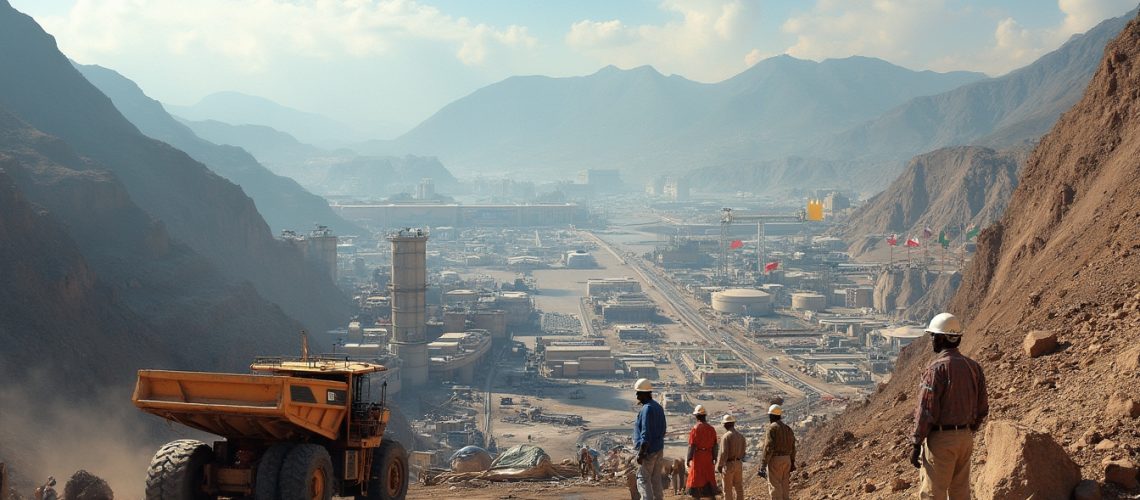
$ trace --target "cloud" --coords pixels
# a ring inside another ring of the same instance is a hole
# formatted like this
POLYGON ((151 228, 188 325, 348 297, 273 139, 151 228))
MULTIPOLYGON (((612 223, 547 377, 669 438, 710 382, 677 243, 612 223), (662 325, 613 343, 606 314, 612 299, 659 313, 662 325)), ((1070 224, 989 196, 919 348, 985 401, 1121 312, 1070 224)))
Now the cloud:
POLYGON ((1012 16, 998 9, 980 9, 964 3, 939 0, 818 0, 810 10, 789 16, 780 29, 796 39, 787 49, 789 55, 815 60, 859 54, 878 57, 916 69, 952 70, 964 69, 1001 74, 1025 65, 1060 45, 1072 35, 1086 31, 1104 19, 1120 15, 1135 5, 1135 0, 1058 0, 1057 7, 1062 16, 1059 24, 1030 29, 1025 27, 1012 16))
POLYGON ((514 25, 498 28, 447 15, 438 9, 409 0, 313 0, 294 2, 263 0, 196 0, 192 2, 177 0, 79 0, 65 16, 39 20, 61 41, 61 48, 72 57, 81 60, 97 60, 107 55, 137 49, 137 45, 157 42, 175 54, 193 54, 214 56, 250 72, 261 71, 276 58, 302 56, 324 59, 346 55, 363 58, 387 54, 397 45, 414 42, 427 42, 449 46, 458 60, 469 65, 483 65, 492 49, 527 49, 536 47, 537 41, 524 27, 514 25))
POLYGON ((744 56, 744 61, 746 66, 750 67, 763 60, 774 55, 767 53, 763 52, 758 48, 754 48, 744 56))
POLYGON ((739 54, 748 51, 751 43, 747 37, 755 33, 759 18, 753 3, 740 0, 699 0, 693 1, 665 0, 658 7, 669 15, 670 20, 662 24, 629 25, 618 19, 598 21, 587 19, 572 23, 565 37, 567 47, 600 63, 629 67, 650 64, 667 73, 677 73, 700 80, 715 81, 728 77, 744 69, 739 54))

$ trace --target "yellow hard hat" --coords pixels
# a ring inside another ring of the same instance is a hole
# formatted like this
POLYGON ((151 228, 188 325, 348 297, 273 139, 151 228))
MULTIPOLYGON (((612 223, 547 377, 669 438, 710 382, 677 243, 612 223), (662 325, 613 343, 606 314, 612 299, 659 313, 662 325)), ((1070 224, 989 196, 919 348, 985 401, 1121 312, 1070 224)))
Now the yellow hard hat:
POLYGON ((960 320, 952 314, 948 313, 941 313, 933 317, 925 331, 928 333, 958 336, 962 336, 962 332, 960 320))
POLYGON ((703 405, 697 404, 692 413, 694 415, 707 415, 707 411, 703 405))
POLYGON ((722 419, 722 423, 735 423, 736 419, 730 414, 726 414, 722 419))
POLYGON ((769 407, 767 414, 771 415, 782 416, 782 407, 777 404, 774 404, 769 407))
POLYGON ((642 378, 635 381, 634 388, 636 392, 649 392, 653 391, 651 382, 648 379, 642 378))

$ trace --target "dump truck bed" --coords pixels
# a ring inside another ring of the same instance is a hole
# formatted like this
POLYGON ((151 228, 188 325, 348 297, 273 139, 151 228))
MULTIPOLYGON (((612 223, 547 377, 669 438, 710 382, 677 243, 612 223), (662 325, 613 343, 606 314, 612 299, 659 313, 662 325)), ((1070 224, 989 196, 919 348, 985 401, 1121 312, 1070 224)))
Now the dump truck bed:
POLYGON ((132 401, 143 411, 222 437, 270 440, 300 440, 316 434, 331 439, 337 439, 348 407, 348 383, 339 381, 276 375, 250 375, 154 370, 140 370, 132 401))

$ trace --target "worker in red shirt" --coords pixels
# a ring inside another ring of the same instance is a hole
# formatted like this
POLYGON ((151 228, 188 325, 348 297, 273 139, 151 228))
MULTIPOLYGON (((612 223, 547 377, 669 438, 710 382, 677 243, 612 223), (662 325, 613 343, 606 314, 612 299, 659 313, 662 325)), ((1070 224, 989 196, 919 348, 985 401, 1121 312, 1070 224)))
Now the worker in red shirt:
POLYGON ((989 410, 984 376, 980 364, 958 352, 963 333, 958 317, 948 313, 941 313, 934 317, 925 331, 931 335, 932 348, 938 355, 929 365, 923 375, 919 386, 910 462, 921 471, 920 499, 954 500, 970 498, 970 464, 974 433, 979 429, 989 410))

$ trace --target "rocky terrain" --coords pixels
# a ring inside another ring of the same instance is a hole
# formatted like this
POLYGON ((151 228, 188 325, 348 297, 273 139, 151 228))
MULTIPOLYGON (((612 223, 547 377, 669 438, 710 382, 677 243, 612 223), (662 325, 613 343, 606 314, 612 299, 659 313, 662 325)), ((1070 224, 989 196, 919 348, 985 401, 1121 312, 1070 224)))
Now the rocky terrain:
MULTIPOLYGON (((1140 492, 1135 465, 1140 457, 1140 308, 1140 201, 1140 21, 1133 20, 1105 50, 1104 56, 1082 99, 1058 121, 1029 157, 1008 208, 1000 220, 979 236, 979 249, 949 309, 967 321, 963 352, 979 360, 985 368, 992 410, 985 430, 975 436, 974 491, 981 498, 1068 498, 1082 478, 1081 495, 1099 488, 1105 498, 1133 498, 1140 492)), ((914 497, 917 474, 907 461, 916 379, 932 355, 927 341, 917 342, 904 350, 892 380, 865 403, 852 408, 806 438, 796 485, 805 498, 847 498, 865 494, 877 498, 914 497)), ((756 480, 750 486, 756 492, 763 486, 756 480)))
POLYGON ((1018 170, 1028 155, 1028 149, 1001 151, 975 146, 962 146, 942 149, 918 156, 910 160, 905 171, 885 190, 872 198, 853 213, 840 230, 840 237, 852 243, 848 251, 855 258, 887 247, 885 235, 897 233, 901 242, 909 235, 920 236, 926 227, 932 228, 935 235, 945 229, 953 230, 955 248, 964 241, 965 228, 987 226, 998 219, 1004 211, 1017 184, 1018 170))

